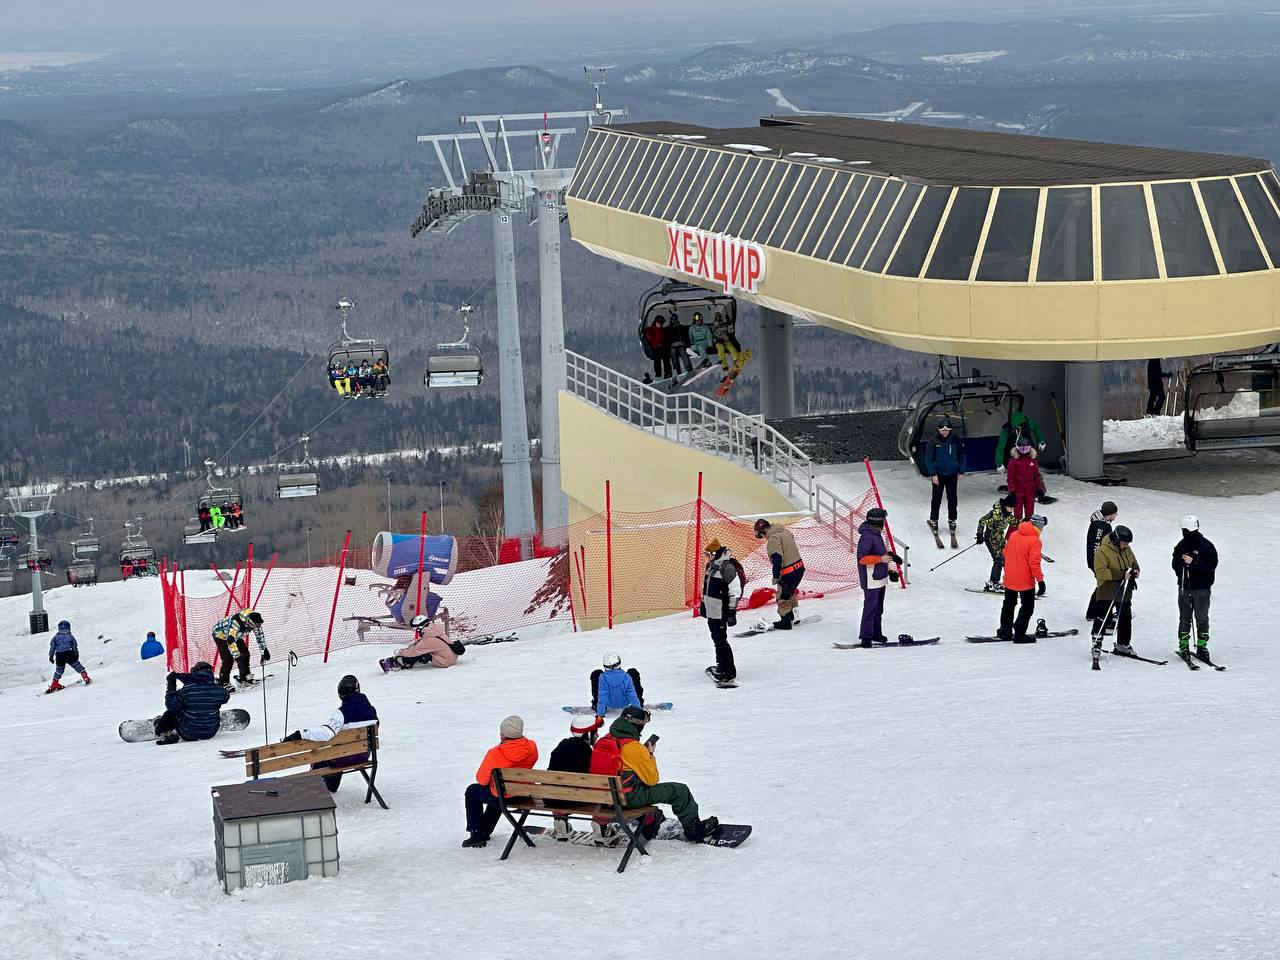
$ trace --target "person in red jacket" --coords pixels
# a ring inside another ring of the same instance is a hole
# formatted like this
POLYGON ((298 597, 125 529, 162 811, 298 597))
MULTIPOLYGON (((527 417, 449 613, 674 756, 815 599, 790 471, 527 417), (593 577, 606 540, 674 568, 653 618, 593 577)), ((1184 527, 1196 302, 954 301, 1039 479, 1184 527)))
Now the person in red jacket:
POLYGON ((538 761, 537 743, 524 737, 524 723, 521 717, 512 715, 505 718, 500 725, 501 742, 487 752, 476 774, 476 780, 465 790, 465 801, 468 837, 463 843, 462 847, 477 848, 486 846, 501 814, 501 808, 490 781, 494 770, 506 768, 532 769, 538 761))
POLYGON ((1020 520, 1030 519, 1034 511, 1037 493, 1043 488, 1043 482, 1037 460, 1037 456, 1028 437, 1021 436, 1007 464, 1007 481, 1008 491, 1015 496, 1014 518, 1020 520))
POLYGON ((653 368, 653 377, 656 379, 672 377, 672 371, 670 350, 664 318, 660 315, 654 319, 652 324, 645 329, 645 338, 651 352, 653 368))
POLYGON ((1007 537, 1004 552, 1004 594, 998 636, 1016 643, 1035 643, 1035 635, 1027 636, 1027 628, 1034 611, 1036 597, 1044 595, 1045 585, 1041 562, 1041 541, 1040 532, 1048 522, 1044 516, 1035 513, 1028 522, 1019 523, 1007 537), (1016 622, 1014 618, 1014 607, 1018 607, 1016 622))

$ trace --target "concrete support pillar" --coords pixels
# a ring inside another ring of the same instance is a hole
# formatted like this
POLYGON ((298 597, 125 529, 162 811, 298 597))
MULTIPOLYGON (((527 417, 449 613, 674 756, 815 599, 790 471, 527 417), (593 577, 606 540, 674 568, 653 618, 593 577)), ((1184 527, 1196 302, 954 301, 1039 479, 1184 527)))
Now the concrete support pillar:
POLYGON ((795 416, 795 397, 793 351, 793 319, 788 315, 772 309, 761 308, 759 320, 760 335, 757 357, 761 415, 767 420, 795 416))
POLYGON ((544 546, 560 546, 567 542, 568 509, 566 497, 561 488, 558 393, 565 388, 566 379, 560 241, 560 219, 559 186, 563 173, 554 171, 534 171, 533 182, 538 188, 539 215, 538 220, 540 283, 541 349, 541 431, 540 462, 541 466, 544 546))
POLYGON ((1068 473, 1074 478, 1091 479, 1103 476, 1102 370, 1102 364, 1098 362, 1072 362, 1064 363, 1065 369, 1067 402, 1066 407, 1066 436, 1068 473))

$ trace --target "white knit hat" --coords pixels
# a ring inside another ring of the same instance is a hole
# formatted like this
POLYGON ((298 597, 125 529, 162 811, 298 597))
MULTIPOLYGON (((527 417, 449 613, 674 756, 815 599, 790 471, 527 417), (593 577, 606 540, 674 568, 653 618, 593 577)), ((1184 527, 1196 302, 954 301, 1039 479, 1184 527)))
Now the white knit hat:
POLYGON ((522 737, 524 732, 524 722, 520 716, 512 715, 504 719, 500 725, 500 733, 503 738, 508 739, 513 739, 522 737))

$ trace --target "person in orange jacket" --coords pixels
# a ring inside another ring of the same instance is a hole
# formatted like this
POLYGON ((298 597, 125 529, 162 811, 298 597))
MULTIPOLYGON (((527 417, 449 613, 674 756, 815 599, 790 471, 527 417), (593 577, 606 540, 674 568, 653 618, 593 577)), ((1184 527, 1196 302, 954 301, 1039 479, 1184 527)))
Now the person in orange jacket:
POLYGON ((1035 513, 1026 521, 1019 523, 1007 537, 1004 552, 1004 594, 998 636, 1016 643, 1035 643, 1035 635, 1027 636, 1027 628, 1034 611, 1036 597, 1045 594, 1045 583, 1043 575, 1040 531, 1047 525, 1047 518, 1035 513), (1014 618, 1014 607, 1018 608, 1016 622, 1014 618))
POLYGON ((524 723, 521 717, 512 715, 505 718, 500 725, 501 742, 488 750, 476 774, 476 780, 465 790, 465 802, 468 838, 462 843, 462 847, 477 848, 486 846, 501 814, 501 808, 490 782, 494 769, 512 768, 531 769, 538 762, 537 743, 524 737, 524 723))

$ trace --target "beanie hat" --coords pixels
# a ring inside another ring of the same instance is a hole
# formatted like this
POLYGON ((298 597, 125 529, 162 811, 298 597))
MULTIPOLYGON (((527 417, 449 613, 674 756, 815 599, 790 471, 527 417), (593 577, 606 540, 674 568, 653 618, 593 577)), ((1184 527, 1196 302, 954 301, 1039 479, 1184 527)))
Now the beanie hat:
POLYGON ((887 511, 879 507, 869 509, 866 515, 866 521, 874 526, 879 526, 883 525, 887 517, 887 511))
POLYGON ((1103 516, 1110 516, 1118 513, 1118 506, 1112 501, 1109 500, 1102 503, 1100 511, 1103 516))
POLYGON ((524 723, 521 717, 513 715, 504 719, 500 725, 500 734, 505 739, 514 739, 522 737, 524 732, 524 723))
POLYGON ((1009 493, 1004 497, 1000 501, 1003 506, 1011 509, 1016 506, 1016 494, 1009 493))
POLYGON ((722 549, 722 545, 718 539, 713 538, 704 546, 704 551, 710 554, 718 553, 722 549))
POLYGON ((603 724, 603 717, 592 715, 587 716, 575 716, 571 722, 570 727, 571 734, 581 736, 587 734, 600 728, 603 724))

